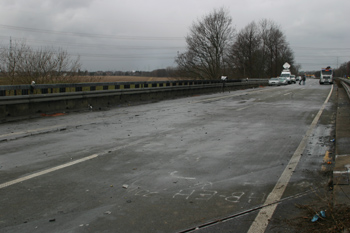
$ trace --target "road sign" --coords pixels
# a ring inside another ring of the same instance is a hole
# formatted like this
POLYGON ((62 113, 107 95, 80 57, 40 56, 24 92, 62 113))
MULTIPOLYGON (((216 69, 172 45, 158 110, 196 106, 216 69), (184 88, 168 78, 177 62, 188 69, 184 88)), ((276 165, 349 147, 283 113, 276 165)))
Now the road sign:
POLYGON ((290 68, 290 64, 286 62, 283 66, 284 69, 289 69, 290 68))

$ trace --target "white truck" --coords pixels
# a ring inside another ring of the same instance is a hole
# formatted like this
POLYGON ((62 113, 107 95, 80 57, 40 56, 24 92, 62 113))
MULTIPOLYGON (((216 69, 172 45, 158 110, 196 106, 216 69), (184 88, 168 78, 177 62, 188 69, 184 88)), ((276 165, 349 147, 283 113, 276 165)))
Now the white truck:
POLYGON ((292 82, 291 77, 291 73, 289 69, 290 68, 290 64, 286 63, 283 66, 284 69, 282 71, 280 76, 278 77, 283 77, 287 79, 288 84, 291 84, 292 82))
POLYGON ((329 66, 326 68, 322 68, 321 70, 319 84, 321 85, 326 83, 333 84, 333 71, 331 67, 329 66))

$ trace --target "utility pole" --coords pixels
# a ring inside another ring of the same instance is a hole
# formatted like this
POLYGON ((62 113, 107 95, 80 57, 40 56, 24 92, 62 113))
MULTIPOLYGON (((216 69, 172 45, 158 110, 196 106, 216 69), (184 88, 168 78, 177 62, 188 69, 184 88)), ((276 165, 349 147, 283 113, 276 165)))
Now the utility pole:
POLYGON ((10 37, 9 51, 9 56, 13 57, 12 56, 12 38, 10 37))
POLYGON ((15 72, 14 73, 15 65, 15 59, 13 59, 12 46, 12 38, 10 37, 9 53, 8 56, 8 69, 7 71, 10 76, 11 84, 15 83, 14 82, 15 72))
POLYGON ((338 55, 337 57, 337 69, 339 69, 338 63, 339 57, 338 55))

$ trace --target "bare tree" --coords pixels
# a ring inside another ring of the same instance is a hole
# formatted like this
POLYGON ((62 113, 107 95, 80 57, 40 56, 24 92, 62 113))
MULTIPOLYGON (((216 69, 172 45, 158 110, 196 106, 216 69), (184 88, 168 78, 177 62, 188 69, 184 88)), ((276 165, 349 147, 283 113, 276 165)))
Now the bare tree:
POLYGON ((0 48, 0 67, 2 75, 10 84, 15 84, 18 76, 18 72, 21 68, 21 63, 22 65, 25 61, 24 57, 28 52, 29 47, 22 43, 15 43, 15 47, 14 45, 13 47, 11 42, 10 47, 6 47, 4 46, 0 48))
POLYGON ((290 48, 288 42, 287 44, 286 38, 281 29, 272 21, 262 20, 260 24, 261 28, 261 33, 262 31, 261 37, 263 41, 264 48, 263 53, 265 56, 265 60, 267 64, 265 64, 266 69, 265 72, 270 77, 274 76, 278 76, 283 68, 283 63, 288 62, 292 67, 294 64, 294 57, 293 52, 290 48))
POLYGON ((259 29, 255 22, 249 24, 238 33, 236 41, 233 45, 229 56, 231 67, 236 69, 236 74, 242 77, 256 78, 260 76, 259 66, 261 57, 261 42, 262 42, 260 34, 259 29))
POLYGON ((187 47, 187 52, 178 55, 176 59, 179 71, 183 73, 184 76, 196 79, 219 79, 225 72, 225 64, 227 56, 227 52, 232 44, 234 35, 234 28, 231 26, 232 22, 232 18, 227 14, 229 13, 222 8, 218 10, 215 10, 210 14, 206 16, 200 21, 193 24, 190 30, 190 34, 186 37, 187 47))
POLYGON ((76 77, 81 65, 79 62, 79 57, 74 61, 67 52, 61 49, 47 48, 42 48, 34 50, 23 41, 19 42, 15 41, 9 48, 5 47, 0 47, 0 65, 1 73, 5 79, 7 79, 10 84, 28 84, 34 81, 37 83, 52 83, 75 82, 74 78, 76 77))
POLYGON ((335 70, 335 75, 339 77, 347 77, 345 78, 349 77, 350 73, 350 61, 346 62, 345 62, 339 66, 339 68, 335 70))
POLYGON ((291 69, 292 73, 297 74, 295 75, 299 74, 299 70, 300 71, 302 66, 300 65, 302 64, 293 64, 295 65, 291 67, 291 69))
POLYGON ((272 21, 262 20, 258 25, 254 22, 249 24, 238 33, 237 38, 231 49, 229 58, 231 66, 237 76, 247 78, 245 77, 254 78, 265 78, 279 75, 282 69, 283 64, 287 62, 293 66, 294 60, 293 52, 290 48, 282 31, 272 21))

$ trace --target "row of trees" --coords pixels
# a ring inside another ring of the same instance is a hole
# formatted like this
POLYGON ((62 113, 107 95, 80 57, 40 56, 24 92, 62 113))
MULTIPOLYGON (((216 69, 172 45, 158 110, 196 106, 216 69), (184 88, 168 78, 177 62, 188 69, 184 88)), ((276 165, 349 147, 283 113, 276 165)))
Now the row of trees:
POLYGON ((79 57, 76 59, 72 59, 68 52, 62 49, 46 48, 42 48, 35 50, 29 46, 23 41, 18 41, 12 42, 11 40, 10 47, 0 47, 0 68, 2 77, 10 84, 30 84, 32 80, 38 83, 51 83, 74 82, 74 78, 76 77, 81 66, 79 61, 79 57))
POLYGON ((78 71, 78 75, 81 76, 133 76, 152 77, 177 77, 178 73, 176 68, 169 67, 165 69, 158 69, 151 71, 96 71, 90 72, 86 70, 87 71, 78 71))
POLYGON ((179 71, 186 77, 208 79, 215 79, 219 78, 223 75, 227 75, 232 78, 266 78, 279 75, 285 62, 291 64, 293 74, 298 72, 300 66, 295 65, 293 52, 290 48, 285 36, 280 28, 274 22, 267 20, 263 20, 258 23, 252 22, 236 34, 236 30, 232 25, 232 19, 229 14, 225 9, 221 8, 204 17, 201 21, 194 23, 190 29, 190 34, 186 37, 187 47, 187 51, 178 55, 176 59, 179 71))
POLYGON ((349 77, 350 75, 350 61, 346 62, 340 65, 338 69, 335 70, 335 75, 338 77, 349 77))

